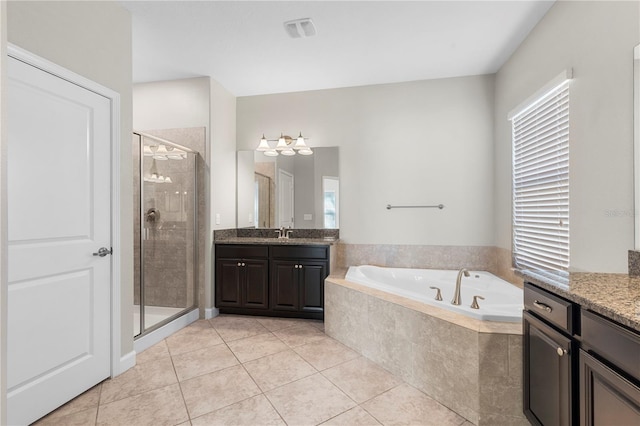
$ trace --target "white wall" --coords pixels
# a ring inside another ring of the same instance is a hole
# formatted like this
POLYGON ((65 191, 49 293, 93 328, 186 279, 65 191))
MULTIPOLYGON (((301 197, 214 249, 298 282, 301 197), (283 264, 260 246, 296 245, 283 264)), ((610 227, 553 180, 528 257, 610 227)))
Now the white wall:
POLYGON ((146 130, 159 129, 206 127, 209 135, 209 77, 201 77, 188 79, 147 83, 135 84, 133 88, 133 118, 134 130, 142 131, 146 130))
POLYGON ((132 88, 131 18, 128 11, 115 2, 78 2, 45 1, 41 2, 7 2, 7 17, 8 41, 18 46, 118 92, 121 97, 121 203, 122 213, 120 217, 122 246, 120 255, 122 271, 121 277, 114 277, 121 287, 121 346, 122 354, 126 354, 133 350, 132 324, 133 294, 133 220, 130 213, 133 209, 132 186, 131 136, 132 126, 132 88))
POLYGON ((234 184, 236 176, 236 150, 235 146, 236 134, 236 98, 216 81, 211 80, 210 104, 211 114, 211 171, 212 219, 213 229, 236 228, 236 188, 234 184), (215 222, 216 215, 220 215, 220 223, 215 222))
POLYGON ((237 228, 255 227, 256 222, 255 213, 255 172, 254 151, 238 151, 237 157, 237 228))
POLYGON ((7 264, 7 244, 8 240, 7 219, 7 160, 6 155, 8 142, 6 136, 5 113, 6 115, 5 100, 7 52, 7 17, 6 2, 0 2, 0 337, 0 373, 0 424, 6 424, 7 364, 7 295, 8 291, 7 264))
POLYGON ((566 68, 573 68, 574 78, 570 90, 570 211, 571 269, 604 272, 627 272, 627 251, 634 247, 633 150, 633 48, 640 40, 640 19, 639 2, 577 2, 561 1, 556 3, 496 75, 495 131, 496 139, 495 176, 496 208, 495 223, 497 246, 511 250, 511 134, 507 114, 513 108, 566 68))
POLYGON ((340 237, 346 243, 369 243, 437 245, 493 245, 493 76, 468 77, 306 92, 246 97, 237 98, 237 146, 238 150, 255 149, 263 132, 272 139, 282 132, 292 134, 302 131, 312 146, 340 146, 341 207, 340 237), (386 204, 434 204, 445 203, 445 209, 386 210, 386 204))

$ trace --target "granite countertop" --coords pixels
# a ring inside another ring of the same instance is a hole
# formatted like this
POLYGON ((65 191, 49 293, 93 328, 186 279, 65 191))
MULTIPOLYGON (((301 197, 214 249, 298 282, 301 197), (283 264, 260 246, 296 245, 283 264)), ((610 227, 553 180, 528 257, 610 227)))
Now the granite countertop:
POLYGON ((216 244, 244 244, 267 245, 335 245, 339 240, 332 238, 295 238, 293 237, 288 239, 251 237, 232 237, 228 238, 218 239, 213 242, 216 244))
POLYGON ((625 274, 597 273, 570 273, 568 278, 547 276, 528 271, 521 271, 524 280, 538 286, 578 304, 585 308, 593 311, 640 332, 640 277, 631 277, 625 274))

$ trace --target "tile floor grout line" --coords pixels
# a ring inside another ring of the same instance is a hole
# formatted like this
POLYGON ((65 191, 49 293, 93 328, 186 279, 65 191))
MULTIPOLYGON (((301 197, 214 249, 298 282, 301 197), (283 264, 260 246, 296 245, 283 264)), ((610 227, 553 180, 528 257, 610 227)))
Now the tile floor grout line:
POLYGON ((360 404, 358 406, 364 410, 367 413, 381 425, 385 425, 383 421, 382 420, 377 418, 374 414, 370 412, 364 407, 360 404))
POLYGON ((278 415, 285 425, 289 425, 286 421, 283 416, 278 410, 270 399, 268 395, 266 393, 262 393, 266 400, 267 400, 274 410, 278 415))
POLYGON ((173 356, 170 355, 170 357, 174 371, 174 372, 176 376, 177 382, 180 392, 182 399, 183 405, 185 409, 189 423, 191 424, 191 415, 188 408, 181 384, 181 380, 177 377, 177 373, 173 359, 173 356))

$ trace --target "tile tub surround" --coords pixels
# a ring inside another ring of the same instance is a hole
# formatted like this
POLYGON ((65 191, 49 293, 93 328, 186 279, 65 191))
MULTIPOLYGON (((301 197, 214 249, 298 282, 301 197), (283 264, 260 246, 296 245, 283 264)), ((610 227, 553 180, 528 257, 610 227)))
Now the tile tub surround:
POLYGON ((527 271, 522 272, 525 280, 578 304, 584 309, 589 309, 610 319, 640 332, 640 277, 635 277, 624 274, 576 272, 569 274, 568 279, 555 279, 549 276, 544 276, 527 271))
POLYGON ((464 267, 471 270, 480 270, 487 271, 517 286, 522 287, 522 278, 514 274, 512 266, 512 256, 510 250, 489 246, 439 246, 417 245, 365 244, 349 244, 341 242, 337 245, 337 259, 339 267, 346 269, 350 266, 362 265, 366 264, 380 266, 402 268, 437 269, 447 269, 456 270, 464 267))
POLYGON ((476 425, 529 425, 522 413, 522 332, 520 323, 483 322, 401 297, 349 282, 334 276, 325 281, 325 331, 330 336, 386 369, 476 425))

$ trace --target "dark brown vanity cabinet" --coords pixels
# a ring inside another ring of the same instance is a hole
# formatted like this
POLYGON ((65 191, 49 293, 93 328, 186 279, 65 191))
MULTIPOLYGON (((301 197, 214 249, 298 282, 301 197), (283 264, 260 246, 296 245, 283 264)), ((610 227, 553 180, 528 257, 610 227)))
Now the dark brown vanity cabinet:
POLYGON ((525 311, 523 315, 524 360, 523 365, 524 382, 523 405, 525 415, 532 424, 548 426, 569 426, 575 424, 574 414, 576 403, 571 397, 575 385, 574 370, 575 343, 571 336, 573 327, 573 304, 548 293, 541 289, 525 284, 525 311))
POLYGON ((324 281, 328 274, 328 247, 322 246, 278 246, 272 247, 271 260, 271 306, 273 310, 315 314, 310 316, 320 318, 323 312, 324 292, 324 281))
POLYGON ((268 246, 223 246, 216 246, 216 307, 229 307, 251 309, 267 309, 269 305, 268 280, 268 246))
POLYGON ((532 424, 547 426, 640 426, 640 333, 533 285, 525 282, 523 323, 524 347, 523 355, 524 393, 523 407, 525 415, 532 424))
POLYGON ((250 245, 216 244, 216 264, 215 280, 216 306, 224 313, 249 314, 323 319, 324 307, 324 282, 329 272, 329 246, 295 245, 250 245))
POLYGON ((628 426, 640 426, 640 334, 615 323, 593 312, 583 311, 581 316, 582 330, 582 348, 579 355, 580 397, 580 426, 612 425, 628 426))

